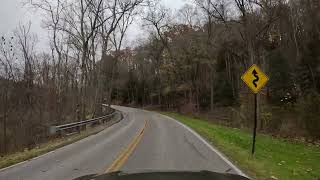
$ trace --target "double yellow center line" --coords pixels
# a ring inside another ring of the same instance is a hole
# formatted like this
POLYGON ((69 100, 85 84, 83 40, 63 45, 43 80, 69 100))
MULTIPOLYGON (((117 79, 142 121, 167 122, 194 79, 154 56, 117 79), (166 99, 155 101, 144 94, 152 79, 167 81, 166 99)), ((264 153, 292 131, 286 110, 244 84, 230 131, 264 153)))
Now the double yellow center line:
POLYGON ((108 173, 117 171, 122 167, 134 150, 141 140, 143 136, 148 125, 148 121, 146 120, 145 119, 144 126, 132 140, 126 148, 118 155, 116 160, 114 160, 112 164, 107 168, 105 172, 108 173))

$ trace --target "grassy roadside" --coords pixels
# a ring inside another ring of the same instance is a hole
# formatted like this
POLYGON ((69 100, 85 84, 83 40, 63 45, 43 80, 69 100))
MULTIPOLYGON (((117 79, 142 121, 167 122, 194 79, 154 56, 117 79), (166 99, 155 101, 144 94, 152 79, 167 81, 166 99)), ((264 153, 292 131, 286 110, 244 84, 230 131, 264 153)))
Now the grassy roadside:
POLYGON ((52 140, 46 143, 41 144, 36 148, 22 152, 13 153, 3 157, 0 157, 0 169, 3 168, 28 160, 46 153, 62 147, 68 145, 85 138, 92 135, 96 134, 100 132, 106 128, 118 122, 118 121, 114 120, 114 121, 102 126, 98 126, 93 128, 88 127, 86 131, 83 131, 78 134, 75 134, 70 136, 52 140))
POLYGON ((312 179, 316 180, 320 179, 320 148, 315 146, 309 146, 305 144, 296 142, 290 142, 286 140, 273 138, 272 136, 258 134, 256 148, 256 153, 253 157, 250 152, 251 150, 251 142, 252 140, 251 133, 242 130, 216 125, 207 121, 182 115, 175 113, 161 113, 167 115, 176 119, 193 129, 205 138, 225 154, 251 177, 254 179, 291 179, 299 180, 301 179, 312 180, 312 179))

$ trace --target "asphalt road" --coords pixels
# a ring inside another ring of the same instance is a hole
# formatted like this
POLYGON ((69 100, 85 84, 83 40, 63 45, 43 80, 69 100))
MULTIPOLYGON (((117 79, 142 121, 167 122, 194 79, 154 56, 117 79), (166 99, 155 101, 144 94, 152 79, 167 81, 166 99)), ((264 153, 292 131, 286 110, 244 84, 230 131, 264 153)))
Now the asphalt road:
POLYGON ((236 174, 244 175, 241 171, 232 164, 214 148, 207 143, 198 135, 188 128, 174 120, 165 116, 156 113, 130 108, 116 106, 115 108, 121 111, 125 114, 125 118, 119 123, 97 134, 39 157, 33 159, 19 164, 9 168, 0 170, 0 180, 49 180, 64 179, 69 180, 82 176, 90 174, 101 174, 110 171, 110 167, 118 160, 119 170, 128 172, 147 171, 184 171, 182 170, 191 171, 206 170, 218 172, 226 172, 236 174), (139 140, 135 143, 131 143, 140 132, 139 140), (122 152, 126 152, 122 159, 118 159, 122 152), (128 145, 132 145, 131 149, 127 153, 128 145))

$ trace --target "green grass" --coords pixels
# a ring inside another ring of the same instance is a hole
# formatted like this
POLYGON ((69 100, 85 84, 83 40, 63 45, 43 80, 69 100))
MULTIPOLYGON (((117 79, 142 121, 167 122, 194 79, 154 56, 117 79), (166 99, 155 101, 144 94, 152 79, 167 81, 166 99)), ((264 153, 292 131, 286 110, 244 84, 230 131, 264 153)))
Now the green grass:
POLYGON ((254 179, 271 179, 272 176, 278 179, 298 180, 302 179, 311 180, 318 180, 320 177, 320 147, 312 146, 299 142, 292 142, 287 140, 274 138, 271 136, 258 134, 256 145, 256 152, 254 156, 251 155, 251 147, 252 137, 251 133, 243 130, 216 125, 207 121, 182 115, 175 113, 162 113, 174 118, 185 124, 197 132, 204 137, 227 156, 247 174, 254 179))
POLYGON ((18 152, 4 156, 5 157, 0 157, 0 169, 6 167, 16 164, 23 161, 28 160, 46 153, 59 148, 75 142, 85 138, 91 135, 99 133, 107 127, 112 125, 113 124, 118 122, 119 121, 115 121, 108 125, 98 126, 94 128, 92 128, 88 127, 86 131, 83 131, 78 134, 75 134, 68 137, 58 138, 42 144, 35 148, 21 152, 18 152))

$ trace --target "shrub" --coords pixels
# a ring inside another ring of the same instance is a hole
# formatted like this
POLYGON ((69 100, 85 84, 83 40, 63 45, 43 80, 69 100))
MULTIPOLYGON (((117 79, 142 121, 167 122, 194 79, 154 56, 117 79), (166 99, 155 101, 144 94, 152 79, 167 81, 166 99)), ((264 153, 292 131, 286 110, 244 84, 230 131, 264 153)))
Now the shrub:
POLYGON ((300 119, 301 121, 304 125, 309 134, 314 138, 320 139, 320 95, 318 92, 314 91, 309 91, 309 92, 299 99, 297 105, 298 111, 300 115, 300 119))

